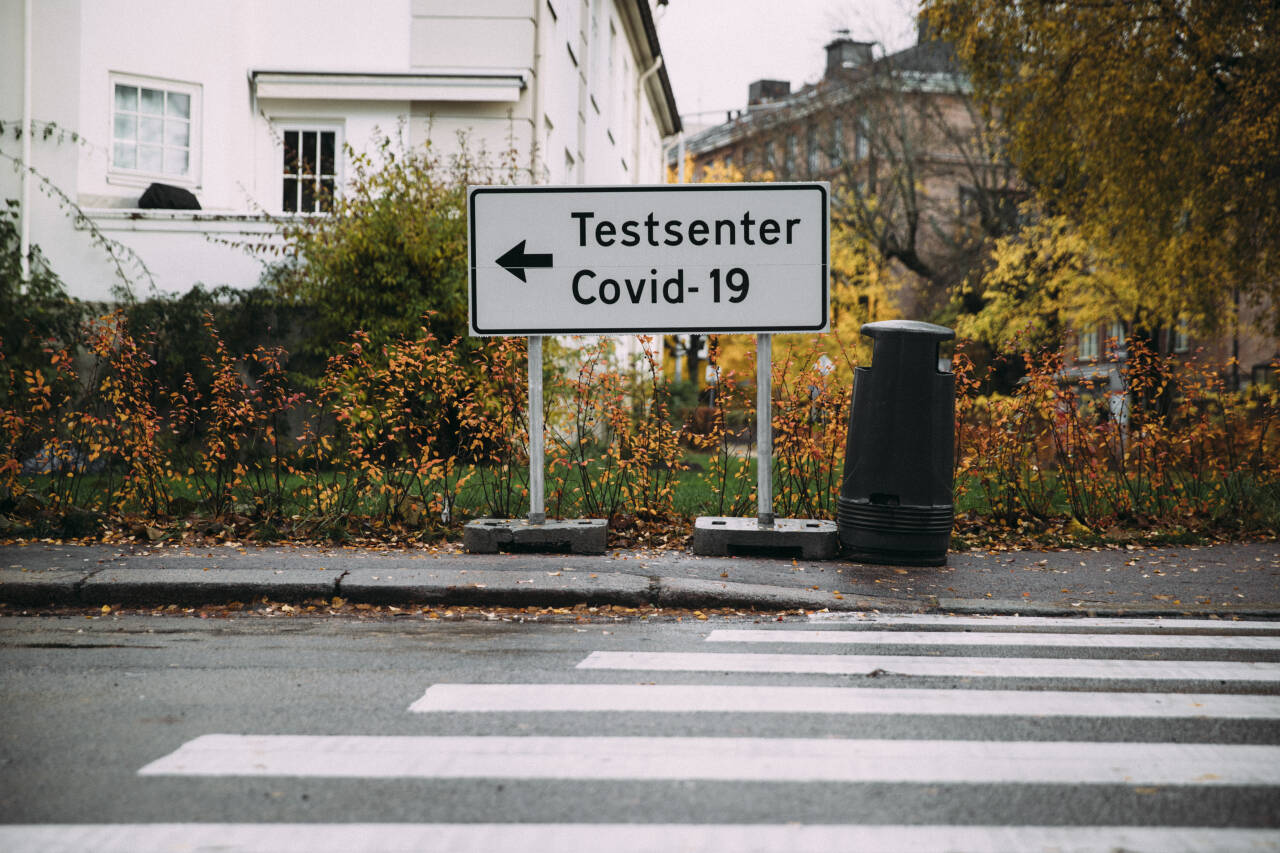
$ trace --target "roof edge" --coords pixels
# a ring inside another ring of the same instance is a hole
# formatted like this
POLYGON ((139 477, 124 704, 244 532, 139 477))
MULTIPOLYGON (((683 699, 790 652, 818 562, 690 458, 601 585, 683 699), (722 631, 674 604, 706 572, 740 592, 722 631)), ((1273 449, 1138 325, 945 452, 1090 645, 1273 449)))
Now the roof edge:
POLYGON ((648 42, 649 52, 653 60, 662 59, 662 64, 659 68, 657 74, 666 108, 670 118, 672 134, 681 132, 683 129, 664 57, 662 53, 655 22, 647 0, 635 0, 635 6, 648 42))

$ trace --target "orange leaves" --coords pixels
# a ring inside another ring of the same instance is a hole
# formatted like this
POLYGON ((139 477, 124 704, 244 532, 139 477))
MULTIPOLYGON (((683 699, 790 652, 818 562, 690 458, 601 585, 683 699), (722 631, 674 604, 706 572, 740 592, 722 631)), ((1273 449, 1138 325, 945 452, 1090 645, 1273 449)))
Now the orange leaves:
MULTIPOLYGON (((86 508, 129 519, 128 529, 162 528, 168 523, 225 536, 350 536, 387 541, 441 535, 472 515, 522 516, 527 507, 526 354, 524 340, 441 340, 429 333, 376 345, 359 333, 331 357, 310 398, 294 387, 278 347, 232 353, 209 321, 208 375, 163 388, 145 337, 109 316, 85 328, 83 360, 53 352, 49 371, 7 376, 10 401, 0 412, 0 495, 16 496, 33 487, 52 512, 86 508)), ((953 360, 957 387, 956 483, 960 531, 1087 536, 1113 530, 1260 530, 1273 520, 1280 469, 1280 404, 1274 394, 1230 394, 1210 365, 1154 359, 1133 346, 1124 390, 1065 383, 1058 352, 1027 358, 1027 379, 1008 397, 980 397, 981 383, 961 350, 953 360)), ((748 515, 754 511, 754 386, 728 369, 716 374, 690 415, 678 409, 652 349, 643 346, 632 365, 620 364, 611 341, 553 350, 545 377, 548 515, 610 517, 615 543, 681 543, 689 514, 748 515)), ((821 370, 822 340, 775 346, 773 423, 775 510, 784 517, 832 517, 843 468, 850 386, 821 370)))
POLYGON ((1129 359, 1118 376, 1124 387, 1117 389, 1092 380, 1067 381, 1059 352, 1026 357, 1027 376, 1010 397, 981 398, 967 363, 958 356, 957 502, 1005 524, 1048 526, 1065 521, 1085 532, 1139 527, 1175 535, 1188 529, 1264 529, 1269 525, 1266 507, 1280 480, 1280 448, 1277 444, 1277 400, 1273 394, 1229 394, 1215 365, 1157 356, 1137 341, 1129 341, 1129 359))

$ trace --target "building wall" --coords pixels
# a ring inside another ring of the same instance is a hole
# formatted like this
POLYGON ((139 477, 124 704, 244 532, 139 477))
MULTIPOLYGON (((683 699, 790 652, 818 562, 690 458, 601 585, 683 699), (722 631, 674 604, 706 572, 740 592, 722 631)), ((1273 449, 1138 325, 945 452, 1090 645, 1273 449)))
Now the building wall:
MULTIPOLYGON (((911 141, 915 195, 921 222, 914 234, 919 255, 936 273, 937 282, 926 281, 897 263, 889 267, 887 281, 897 315, 916 318, 929 316, 946 302, 948 274, 962 277, 963 270, 953 269, 958 259, 956 247, 966 220, 961 213, 961 188, 974 180, 967 164, 950 137, 965 138, 973 134, 973 120, 958 96, 948 89, 881 95, 846 87, 843 79, 825 80, 755 114, 741 114, 714 131, 711 142, 694 142, 692 158, 695 181, 716 174, 741 174, 746 181, 769 176, 778 181, 866 179, 876 167, 880 182, 894 165, 882 154, 882 136, 894 137, 894 149, 901 154, 897 139, 904 121, 911 123, 905 136, 911 141)), ((898 232, 905 236, 907 228, 899 226, 898 232)))
MULTIPOLYGON (((382 133, 395 135, 403 125, 409 144, 431 143, 444 152, 455 151, 457 132, 467 130, 475 144, 497 154, 515 147, 520 165, 540 181, 618 183, 661 180, 659 108, 651 94, 643 99, 641 169, 633 162, 634 121, 622 116, 647 41, 618 0, 318 0, 284 3, 235 0, 177 3, 166 0, 33 0, 31 75, 34 121, 54 123, 79 138, 37 137, 31 162, 35 169, 90 215, 91 227, 77 226, 55 194, 33 187, 26 212, 32 236, 76 297, 108 300, 117 281, 104 250, 94 244, 94 230, 133 249, 161 291, 182 292, 197 282, 245 287, 257 284, 262 262, 232 244, 271 242, 275 229, 259 215, 282 213, 282 133, 291 125, 334 127, 340 140, 360 151, 382 133), (191 173, 186 178, 127 175, 111 167, 114 85, 120 74, 140 85, 194 92, 191 173), (137 211, 138 198, 153 179, 194 191, 203 209, 200 213, 137 211), (439 82, 400 96, 370 84, 347 98, 342 86, 357 73, 414 75, 439 82), (262 72, 314 73, 310 86, 263 88, 262 72), (509 81, 496 88, 480 85, 488 75, 509 81)), ((23 0, 0 0, 0 115, 9 121, 22 116, 23 0)), ((0 170, 0 198, 18 198, 18 179, 11 169, 0 170)), ((17 158, 21 145, 9 132, 0 143, 0 152, 17 158)), ((145 297, 148 278, 134 268, 135 294, 145 297)))
MULTIPOLYGON (((536 0, 480 0, 463 4, 447 0, 413 0, 408 64, 415 69, 486 70, 501 68, 525 73, 531 81, 535 70, 536 18, 539 9, 536 0)), ((528 153, 533 141, 533 95, 537 85, 530 85, 516 103, 497 103, 462 100, 414 102, 411 109, 411 139, 416 145, 429 139, 436 145, 452 146, 459 131, 469 131, 473 144, 494 154, 514 148, 528 153)))

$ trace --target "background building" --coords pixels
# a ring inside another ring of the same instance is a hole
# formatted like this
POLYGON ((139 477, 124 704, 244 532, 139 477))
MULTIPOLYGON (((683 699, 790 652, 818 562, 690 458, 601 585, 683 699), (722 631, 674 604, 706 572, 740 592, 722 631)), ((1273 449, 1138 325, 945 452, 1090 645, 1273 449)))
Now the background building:
MULTIPOLYGON (((683 146, 687 180, 825 180, 833 183, 831 220, 874 248, 874 254, 885 263, 887 291, 857 296, 869 315, 934 319, 953 297, 957 288, 983 261, 992 239, 1013 234, 1021 227, 1019 204, 1029 196, 971 97, 971 87, 948 43, 933 37, 922 22, 915 46, 880 56, 874 43, 854 41, 842 30, 825 47, 822 78, 793 92, 789 81, 764 79, 749 84, 745 109, 729 112, 722 123, 693 134, 668 149, 668 168, 675 169, 683 146), (874 305, 878 297, 891 304, 874 305)), ((1201 339, 1173 326, 1159 331, 1160 350, 1181 357, 1199 353, 1217 365, 1235 359, 1226 376, 1230 383, 1267 380, 1269 363, 1280 353, 1280 340, 1258 329, 1259 307, 1238 303, 1239 320, 1218 335, 1201 339)), ((1106 322, 1070 331, 1068 338, 1078 368, 1072 375, 1093 375, 1098 361, 1114 375, 1125 352, 1107 347, 1107 340, 1133 333, 1123 322, 1106 322)))
POLYGON ((258 283, 261 261, 232 244, 270 240, 275 228, 265 215, 306 215, 320 211, 325 190, 342 187, 348 167, 344 144, 360 152, 384 133, 450 150, 461 130, 491 152, 512 151, 533 182, 650 184, 663 180, 662 141, 681 127, 648 0, 397 0, 266 2, 234 0, 176 3, 165 0, 0 0, 0 154, 10 161, 27 159, 34 171, 24 192, 19 168, 0 171, 0 199, 20 199, 25 231, 77 298, 108 300, 121 277, 95 234, 130 248, 142 260, 160 291, 181 292, 198 282, 246 287, 258 283), (140 197, 155 182, 194 193, 200 210, 141 209, 140 197), (28 155, 17 131, 33 122, 28 155))
POLYGON ((694 180, 717 174, 741 175, 745 179, 833 181, 832 218, 874 246, 896 279, 894 313, 914 317, 927 316, 945 304, 950 289, 967 272, 984 237, 1010 228, 1021 191, 971 102, 969 86, 948 44, 932 38, 922 25, 917 45, 877 58, 873 43, 854 41, 842 30, 825 48, 823 77, 793 92, 787 81, 759 80, 749 85, 746 109, 730 113, 725 122, 684 140, 694 180))

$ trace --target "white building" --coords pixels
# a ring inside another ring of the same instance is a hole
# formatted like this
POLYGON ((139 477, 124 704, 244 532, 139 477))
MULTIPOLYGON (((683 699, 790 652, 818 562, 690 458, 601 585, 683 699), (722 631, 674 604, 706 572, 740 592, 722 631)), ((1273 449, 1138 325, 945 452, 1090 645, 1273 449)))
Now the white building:
POLYGON ((108 300, 118 279, 105 252, 41 179, 65 193, 103 235, 136 251, 161 291, 181 292, 198 282, 248 287, 258 283, 262 261, 228 244, 269 238, 274 228, 261 214, 300 215, 315 210, 314 188, 341 187, 347 168, 342 145, 361 150, 381 132, 394 134, 403 123, 410 143, 451 147, 460 128, 494 152, 514 145, 536 181, 554 183, 631 184, 663 181, 662 140, 679 130, 679 120, 653 22, 665 0, 186 0, 0 0, 0 160, 29 162, 36 172, 22 187, 22 169, 0 169, 0 199, 21 198, 24 233, 42 250, 75 297, 108 300), (153 182, 184 188, 198 197, 199 211, 139 209, 139 198, 153 182), (291 149, 319 168, 302 180, 291 149), (35 123, 38 132, 20 140, 14 130, 35 123))

